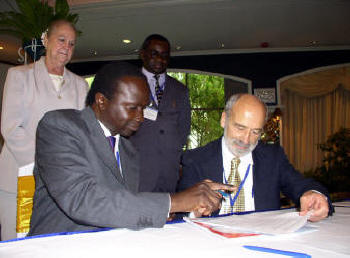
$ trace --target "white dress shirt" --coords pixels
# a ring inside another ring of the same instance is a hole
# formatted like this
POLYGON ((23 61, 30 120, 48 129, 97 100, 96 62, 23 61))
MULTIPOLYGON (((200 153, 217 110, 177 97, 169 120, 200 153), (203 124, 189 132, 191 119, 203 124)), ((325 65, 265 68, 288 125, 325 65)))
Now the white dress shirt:
MULTIPOLYGON (((114 135, 115 139, 116 139, 114 148, 113 150, 116 157, 117 157, 116 155, 117 151, 119 154, 119 143, 120 135, 118 134, 116 135, 114 135)), ((105 136, 107 137, 112 136, 109 130, 98 120, 98 121, 100 125, 103 130, 105 136)), ((119 168, 121 175, 122 176, 123 176, 121 163, 121 159, 119 157, 118 162, 119 168)))
MULTIPOLYGON (((147 79, 151 92, 152 96, 152 100, 158 105, 158 103, 155 89, 156 83, 156 79, 153 77, 156 75, 148 71, 143 67, 142 69, 142 73, 147 77, 147 79)), ((158 78, 160 88, 164 91, 165 85, 166 72, 161 74, 159 74, 159 80, 158 78)))
MULTIPOLYGON (((248 174, 243 186, 245 199, 245 211, 251 211, 255 210, 254 198, 253 191, 253 163, 252 154, 251 152, 241 157, 240 158, 240 162, 238 170, 242 183, 244 179, 247 172, 248 174), (249 164, 250 165, 249 172, 248 170, 249 164)), ((234 157, 227 147, 223 136, 222 141, 222 146, 223 168, 224 168, 223 175, 223 183, 227 183, 227 180, 231 172, 231 161, 234 157)), ((225 207, 230 206, 230 198, 225 196, 222 202, 222 206, 219 214, 222 214, 225 207)), ((233 194, 231 198, 235 197, 233 194)))

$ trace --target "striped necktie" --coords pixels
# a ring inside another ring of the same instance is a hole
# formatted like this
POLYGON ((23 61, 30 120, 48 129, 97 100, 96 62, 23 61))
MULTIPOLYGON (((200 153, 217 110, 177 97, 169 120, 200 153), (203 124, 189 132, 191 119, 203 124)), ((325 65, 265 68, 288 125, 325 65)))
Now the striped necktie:
POLYGON ((163 88, 162 90, 159 83, 159 79, 160 75, 159 74, 155 74, 154 77, 156 82, 155 87, 155 91, 157 99, 158 107, 160 103, 160 102, 162 98, 163 92, 163 88))

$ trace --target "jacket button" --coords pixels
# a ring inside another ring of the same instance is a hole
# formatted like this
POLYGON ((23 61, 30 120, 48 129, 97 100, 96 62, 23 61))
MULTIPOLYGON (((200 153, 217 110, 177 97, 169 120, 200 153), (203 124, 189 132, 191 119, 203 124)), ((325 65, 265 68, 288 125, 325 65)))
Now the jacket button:
POLYGON ((164 134, 164 130, 162 128, 160 131, 160 134, 164 134))

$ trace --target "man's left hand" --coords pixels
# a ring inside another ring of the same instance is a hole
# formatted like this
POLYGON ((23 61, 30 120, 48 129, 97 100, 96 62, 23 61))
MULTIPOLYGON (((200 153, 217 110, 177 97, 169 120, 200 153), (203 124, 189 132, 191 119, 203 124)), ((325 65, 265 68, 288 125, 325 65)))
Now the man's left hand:
POLYGON ((304 216, 310 211, 311 213, 311 217, 307 220, 314 222, 318 221, 327 217, 328 216, 329 208, 327 200, 325 196, 319 193, 310 190, 306 192, 301 196, 300 201, 300 213, 298 213, 302 216, 304 216))

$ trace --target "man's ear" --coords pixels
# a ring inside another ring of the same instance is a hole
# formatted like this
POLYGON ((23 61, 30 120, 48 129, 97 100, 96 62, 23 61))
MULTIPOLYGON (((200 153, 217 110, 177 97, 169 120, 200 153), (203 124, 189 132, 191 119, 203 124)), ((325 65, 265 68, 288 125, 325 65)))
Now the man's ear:
POLYGON ((139 56, 142 61, 144 61, 145 50, 143 49, 142 48, 139 52, 139 56))
POLYGON ((47 48, 48 41, 47 34, 48 33, 45 33, 44 38, 43 36, 42 42, 45 48, 46 50, 47 48))
POLYGON ((222 113, 220 123, 221 127, 224 128, 225 127, 226 115, 225 111, 223 112, 222 113))
POLYGON ((95 94, 95 100, 96 106, 97 106, 100 111, 101 109, 101 111, 106 109, 106 106, 108 102, 108 99, 101 93, 99 92, 95 94))

